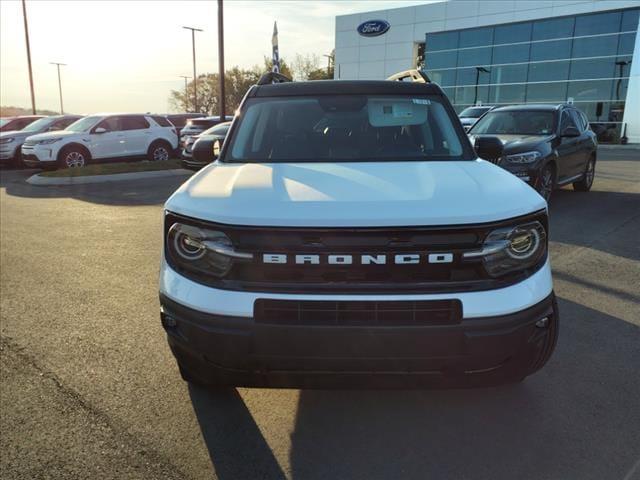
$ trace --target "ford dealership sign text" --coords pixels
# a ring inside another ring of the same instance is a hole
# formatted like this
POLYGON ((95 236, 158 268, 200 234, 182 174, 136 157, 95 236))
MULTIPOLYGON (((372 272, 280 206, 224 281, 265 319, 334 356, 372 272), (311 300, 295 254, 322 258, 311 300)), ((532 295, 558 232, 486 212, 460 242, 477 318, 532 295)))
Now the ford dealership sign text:
POLYGON ((363 36, 368 37, 380 36, 388 31, 390 27, 389 23, 383 20, 371 20, 360 24, 357 28, 358 33, 363 36))

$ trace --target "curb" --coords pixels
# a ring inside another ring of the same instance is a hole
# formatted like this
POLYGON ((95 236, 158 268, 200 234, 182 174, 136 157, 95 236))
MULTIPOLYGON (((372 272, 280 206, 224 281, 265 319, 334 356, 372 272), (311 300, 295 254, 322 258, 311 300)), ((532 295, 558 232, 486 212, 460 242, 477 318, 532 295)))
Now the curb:
POLYGON ((125 173, 102 175, 96 175, 72 177, 44 177, 39 174, 32 175, 25 181, 32 185, 42 186, 61 185, 73 185, 102 183, 153 178, 177 176, 190 175, 194 172, 184 169, 172 169, 170 170, 160 170, 154 171, 125 173))
POLYGON ((597 149, 608 150, 640 150, 640 144, 628 144, 624 145, 620 144, 599 144, 597 149))

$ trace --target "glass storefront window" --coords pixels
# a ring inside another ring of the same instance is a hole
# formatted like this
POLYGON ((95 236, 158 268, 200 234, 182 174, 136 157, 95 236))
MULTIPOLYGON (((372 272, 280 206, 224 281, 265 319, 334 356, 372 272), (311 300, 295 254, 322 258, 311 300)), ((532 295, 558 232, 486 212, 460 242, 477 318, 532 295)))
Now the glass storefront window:
POLYGON ((439 85, 443 87, 448 86, 456 86, 456 70, 452 69, 450 70, 428 70, 427 73, 431 80, 439 85))
POLYGON ((492 64, 502 64, 508 63, 529 62, 529 56, 530 44, 524 44, 499 46, 493 47, 493 57, 492 64))
POLYGON ((618 52, 616 52, 620 55, 629 55, 633 54, 635 43, 636 33, 627 33, 619 35, 618 52))
POLYGON ((477 101, 475 95, 475 86, 471 86, 467 87, 456 87, 455 102, 459 104, 468 104, 473 105, 478 101, 484 104, 488 103, 488 93, 489 87, 485 86, 479 86, 477 90, 478 92, 477 101))
POLYGON ((618 35, 606 35, 606 36, 582 38, 573 39, 573 52, 572 57, 588 57, 612 55, 616 55, 618 44, 618 35))
POLYGON ((566 101, 567 97, 567 82, 558 82, 556 83, 550 83, 528 84, 526 94, 526 101, 530 103, 533 102, 545 102, 558 103, 566 101))
POLYGON ((521 103, 525 101, 525 97, 526 85, 493 85, 490 87, 489 100, 490 104, 511 103, 521 103))
POLYGON ((526 23, 521 23, 508 25, 496 26, 494 29, 494 45, 515 43, 520 42, 529 42, 531 39, 532 24, 528 22, 526 23))
POLYGON ((531 44, 531 52, 530 57, 531 61, 535 61, 559 59, 569 59, 571 56, 571 52, 572 40, 558 40, 556 41, 548 41, 531 44))
POLYGON ((549 62, 533 63, 529 64, 528 82, 532 82, 558 80, 564 80, 568 79, 570 63, 569 61, 555 61, 553 62, 549 62))
POLYGON ((517 65, 495 66, 491 67, 491 84, 510 83, 518 83, 527 81, 527 75, 528 65, 526 64, 517 65))
POLYGON ((574 60, 571 62, 570 79, 583 79, 612 78, 614 75, 614 70, 616 59, 615 57, 611 58, 580 60, 574 60))
POLYGON ((577 16, 575 23, 575 36, 595 35, 609 33, 616 33, 620 31, 621 13, 619 12, 611 12, 609 13, 603 13, 577 16))
POLYGON ((532 40, 543 40, 547 39, 572 37, 574 28, 574 18, 557 18, 559 19, 540 20, 533 23, 532 40))
POLYGON ((432 70, 436 69, 456 67, 457 59, 457 55, 458 55, 456 51, 449 51, 447 52, 430 52, 426 53, 425 58, 425 65, 427 70, 432 70))
POLYGON ((480 48, 473 48, 465 50, 459 50, 458 55, 458 67, 479 66, 487 65, 491 64, 492 52, 492 47, 482 47, 480 48))
POLYGON ((435 51, 441 50, 454 49, 458 48, 458 40, 459 34, 457 31, 451 32, 431 33, 426 35, 425 49, 430 52, 435 51))
POLYGON ((636 9, 634 10, 628 10, 623 12, 622 17, 621 27, 621 31, 636 31, 639 23, 640 9, 636 9))
POLYGON ((476 77, 478 80, 478 84, 481 85, 490 83, 491 76, 490 73, 482 72, 478 73, 475 67, 473 68, 465 68, 457 69, 456 85, 475 85, 476 81, 476 77))
POLYGON ((569 83, 567 96, 574 98, 574 101, 597 100, 609 100, 612 94, 613 80, 596 80, 594 81, 573 81, 569 83))
POLYGON ((460 31, 459 42, 459 48, 482 46, 489 46, 493 44, 493 27, 483 27, 485 28, 469 29, 460 31))

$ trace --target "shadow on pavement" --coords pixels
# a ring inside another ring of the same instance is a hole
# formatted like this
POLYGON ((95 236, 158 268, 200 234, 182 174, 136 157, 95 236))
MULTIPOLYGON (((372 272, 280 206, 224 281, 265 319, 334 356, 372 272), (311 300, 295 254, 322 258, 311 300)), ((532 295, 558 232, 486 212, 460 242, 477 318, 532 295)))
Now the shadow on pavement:
MULTIPOLYGON (((557 349, 548 366, 521 384, 477 390, 355 391, 306 390, 301 392, 290 450, 290 470, 292 479, 439 479, 450 478, 501 479, 578 478, 582 479, 625 478, 640 457, 640 411, 637 407, 640 390, 637 367, 640 362, 640 328, 611 316, 569 301, 560 300, 561 332, 557 349)), ((219 479, 285 478, 283 472, 238 392, 219 394, 191 389, 191 399, 219 479)))
POLYGON ((72 198, 88 202, 107 205, 129 206, 162 204, 182 183, 188 179, 188 175, 137 180, 68 186, 34 186, 24 182, 32 175, 38 172, 38 170, 8 170, 2 169, 0 173, 0 188, 4 188, 8 195, 32 198, 72 198))

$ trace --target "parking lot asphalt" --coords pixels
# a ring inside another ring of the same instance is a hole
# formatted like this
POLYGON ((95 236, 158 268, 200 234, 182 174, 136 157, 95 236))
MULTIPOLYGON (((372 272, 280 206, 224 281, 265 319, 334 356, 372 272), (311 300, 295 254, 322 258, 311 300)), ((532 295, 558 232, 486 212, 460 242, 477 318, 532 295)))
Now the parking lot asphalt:
POLYGON ((551 202, 551 250, 555 289, 560 301, 561 327, 557 350, 545 368, 519 385, 474 390, 350 391, 239 389, 216 393, 185 385, 179 376, 159 322, 157 280, 161 240, 162 204, 182 179, 175 178, 70 187, 34 187, 23 182, 33 171, 0 171, 0 336, 0 478, 33 478, 340 479, 640 479, 640 151, 607 151, 600 154, 594 189, 588 193, 573 192, 570 188, 555 192, 551 202))

